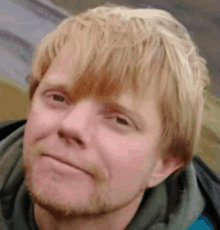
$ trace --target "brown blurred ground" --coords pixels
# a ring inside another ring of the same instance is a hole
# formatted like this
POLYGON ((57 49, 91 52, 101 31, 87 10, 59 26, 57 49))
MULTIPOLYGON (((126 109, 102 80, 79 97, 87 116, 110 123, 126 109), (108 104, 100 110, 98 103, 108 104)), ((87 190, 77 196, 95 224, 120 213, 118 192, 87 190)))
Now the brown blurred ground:
POLYGON ((28 93, 26 89, 24 89, 20 86, 6 80, 2 77, 0 80, 0 121, 3 121, 13 119, 20 119, 25 118, 26 114, 26 111, 28 103, 28 93))
POLYGON ((219 172, 220 172, 220 99, 216 98, 217 97, 210 96, 210 97, 206 104, 205 109, 204 123, 203 124, 198 150, 195 154, 196 154, 202 157, 210 167, 219 172))

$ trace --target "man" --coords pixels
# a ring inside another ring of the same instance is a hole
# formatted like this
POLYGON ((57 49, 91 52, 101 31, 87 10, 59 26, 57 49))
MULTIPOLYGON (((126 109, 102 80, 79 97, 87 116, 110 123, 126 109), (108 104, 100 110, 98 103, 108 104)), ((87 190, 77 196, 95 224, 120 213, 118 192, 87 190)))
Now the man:
MULTIPOLYGON (((199 56, 196 48, 184 27, 166 11, 153 9, 132 9, 128 7, 112 6, 100 6, 64 20, 56 29, 43 39, 37 48, 33 62, 32 74, 30 80, 30 104, 27 117, 27 123, 14 131, 1 142, 1 210, 0 229, 78 230, 93 229, 112 229, 116 230, 129 229, 151 230, 160 229, 190 229, 206 211, 207 201, 197 182, 195 168, 191 161, 193 152, 200 136, 205 98, 205 89, 209 82, 204 59, 199 56)), ((208 224, 212 222, 205 217, 208 224)))

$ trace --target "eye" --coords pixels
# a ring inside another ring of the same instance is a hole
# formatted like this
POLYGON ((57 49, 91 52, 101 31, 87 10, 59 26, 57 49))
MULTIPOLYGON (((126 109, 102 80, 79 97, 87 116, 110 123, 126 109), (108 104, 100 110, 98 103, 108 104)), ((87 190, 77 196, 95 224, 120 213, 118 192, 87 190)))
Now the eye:
POLYGON ((52 105, 53 107, 56 106, 61 106, 68 105, 69 103, 68 98, 67 100, 66 96, 61 93, 57 92, 46 92, 45 95, 47 100, 46 100, 48 104, 52 105))
POLYGON ((129 125, 129 122, 125 119, 117 116, 116 118, 115 116, 117 123, 119 123, 125 125, 129 125))
POLYGON ((53 94, 52 97, 54 101, 64 102, 66 99, 61 95, 57 94, 53 94))
POLYGON ((133 126, 133 123, 127 118, 123 116, 116 115, 113 115, 105 117, 109 120, 113 121, 112 122, 116 123, 116 125, 131 127, 133 126))

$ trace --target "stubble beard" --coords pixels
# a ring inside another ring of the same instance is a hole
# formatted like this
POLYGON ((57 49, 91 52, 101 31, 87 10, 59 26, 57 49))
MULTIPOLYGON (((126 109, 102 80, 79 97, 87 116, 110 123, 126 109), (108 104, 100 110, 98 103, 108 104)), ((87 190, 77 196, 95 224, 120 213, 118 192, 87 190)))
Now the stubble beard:
MULTIPOLYGON (((97 216, 105 214, 108 206, 106 200, 108 199, 101 196, 103 195, 98 195, 97 189, 95 190, 86 203, 77 204, 65 203, 56 197, 53 197, 49 195, 44 193, 45 192, 40 189, 42 188, 36 188, 32 179, 33 172, 32 168, 27 162, 23 162, 23 166, 22 167, 24 172, 26 183, 26 188, 30 195, 34 203, 36 203, 42 208, 46 210, 54 216, 55 216, 60 219, 61 218, 67 219, 71 218, 82 217, 97 216)), ((56 189, 51 186, 50 189, 56 189)), ((102 190, 102 188, 98 189, 102 190)), ((80 201, 80 196, 79 199, 80 201)))
MULTIPOLYGON (((33 171, 30 162, 24 160, 23 165, 23 169, 26 181, 26 187, 34 203, 38 204, 42 208, 47 211, 53 216, 57 219, 61 219, 70 220, 76 218, 94 218, 114 212, 115 212, 127 206, 138 197, 141 193, 135 193, 129 200, 122 202, 124 203, 111 204, 108 194, 106 187, 100 185, 96 187, 96 188, 87 201, 83 203, 82 202, 77 204, 65 203, 59 199, 55 197, 48 196, 42 192, 41 188, 36 188, 33 183, 32 177, 33 171)), ((51 189, 55 189, 52 186, 51 189)))

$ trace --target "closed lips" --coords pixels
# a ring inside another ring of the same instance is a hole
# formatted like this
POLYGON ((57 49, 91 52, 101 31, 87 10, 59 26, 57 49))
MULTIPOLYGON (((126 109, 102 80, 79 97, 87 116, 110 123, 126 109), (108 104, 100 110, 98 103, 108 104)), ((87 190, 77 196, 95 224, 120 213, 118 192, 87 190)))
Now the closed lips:
POLYGON ((82 171, 87 174, 91 175, 91 173, 90 173, 84 169, 79 167, 80 166, 78 166, 71 162, 66 160, 67 159, 64 159, 57 157, 45 154, 42 155, 48 157, 49 157, 53 159, 69 166, 82 171))

